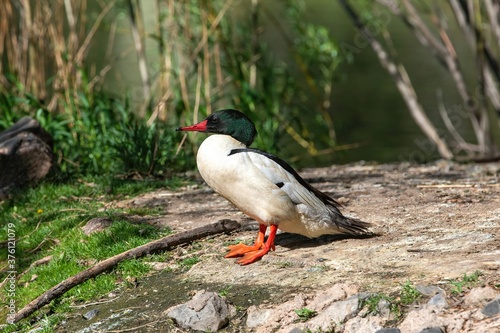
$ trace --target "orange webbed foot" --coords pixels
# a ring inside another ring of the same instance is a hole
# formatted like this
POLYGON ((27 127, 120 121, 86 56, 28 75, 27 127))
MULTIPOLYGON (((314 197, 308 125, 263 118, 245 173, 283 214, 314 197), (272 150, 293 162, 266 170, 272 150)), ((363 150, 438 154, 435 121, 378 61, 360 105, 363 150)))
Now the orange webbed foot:
POLYGON ((243 265, 247 265, 255 262, 259 260, 266 254, 269 252, 269 249, 264 248, 262 249, 250 252, 245 253, 242 258, 237 261, 238 264, 243 265))
POLYGON ((245 254, 250 252, 254 252, 260 249, 261 245, 255 245, 251 246, 244 244, 240 243, 240 244, 229 246, 229 251, 225 256, 225 258, 229 258, 238 257, 245 255, 245 254))
POLYGON ((267 240, 265 244, 263 243, 265 232, 267 227, 265 225, 261 225, 257 240, 253 246, 249 246, 244 244, 238 244, 230 247, 230 252, 225 256, 226 258, 240 256, 244 256, 237 261, 240 265, 245 265, 253 263, 257 261, 271 250, 275 250, 274 240, 276 235, 277 229, 277 225, 270 225, 270 233, 267 240))

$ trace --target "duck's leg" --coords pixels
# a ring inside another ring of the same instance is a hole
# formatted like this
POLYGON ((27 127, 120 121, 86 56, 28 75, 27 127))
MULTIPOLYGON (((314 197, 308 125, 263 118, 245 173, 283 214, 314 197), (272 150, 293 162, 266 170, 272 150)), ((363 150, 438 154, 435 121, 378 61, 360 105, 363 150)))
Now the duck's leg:
POLYGON ((225 258, 229 258, 242 256, 246 253, 255 251, 260 250, 264 242, 264 239, 267 227, 266 225, 260 224, 258 235, 256 240, 253 246, 246 245, 241 243, 236 245, 232 245, 228 247, 230 251, 229 253, 225 255, 225 258))
POLYGON ((278 229, 277 225, 271 225, 270 228, 270 233, 266 242, 262 248, 251 252, 247 252, 238 262, 239 264, 244 265, 250 264, 256 261, 262 257, 269 252, 270 248, 274 251, 275 247, 274 242, 276 234, 276 233, 278 229))

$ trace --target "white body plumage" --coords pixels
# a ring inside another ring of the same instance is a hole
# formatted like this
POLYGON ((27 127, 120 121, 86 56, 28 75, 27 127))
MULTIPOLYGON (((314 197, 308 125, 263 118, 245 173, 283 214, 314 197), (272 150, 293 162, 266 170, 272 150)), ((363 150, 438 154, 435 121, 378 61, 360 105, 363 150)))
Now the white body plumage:
POLYGON ((288 171, 270 155, 253 149, 249 149, 242 143, 227 135, 214 134, 210 136, 202 143, 197 154, 197 164, 200 173, 207 184, 233 204, 244 213, 262 224, 267 225, 276 224, 280 230, 312 237, 317 237, 324 234, 353 233, 348 226, 352 220, 343 216, 336 207, 325 202, 312 191, 304 186, 294 175, 288 171))

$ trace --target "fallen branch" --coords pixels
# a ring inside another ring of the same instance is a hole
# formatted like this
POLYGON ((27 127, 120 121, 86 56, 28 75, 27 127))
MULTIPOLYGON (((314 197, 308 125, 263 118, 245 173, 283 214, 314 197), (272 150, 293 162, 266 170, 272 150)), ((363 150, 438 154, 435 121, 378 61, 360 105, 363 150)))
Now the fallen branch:
POLYGON ((85 281, 111 269, 120 262, 126 259, 137 258, 150 254, 170 249, 178 245, 192 242, 192 241, 216 234, 233 231, 239 228, 240 224, 233 220, 221 220, 215 223, 165 237, 126 251, 100 262, 93 266, 61 282, 44 293, 21 309, 15 316, 13 321, 17 322, 23 319, 50 302, 54 299, 61 296, 69 290, 85 281))

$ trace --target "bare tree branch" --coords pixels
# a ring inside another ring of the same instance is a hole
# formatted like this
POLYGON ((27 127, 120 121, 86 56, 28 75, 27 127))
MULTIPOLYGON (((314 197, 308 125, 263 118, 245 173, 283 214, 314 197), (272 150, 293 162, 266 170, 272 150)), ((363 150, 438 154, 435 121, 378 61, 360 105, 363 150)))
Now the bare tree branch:
POLYGON ((381 43, 378 42, 367 28, 353 8, 346 0, 339 0, 353 22, 363 36, 368 42, 376 54, 382 66, 390 74, 408 107, 411 114, 417 124, 427 137, 433 141, 436 145, 441 158, 450 159, 454 156, 444 140, 440 138, 434 126, 427 116, 422 106, 419 102, 416 93, 402 64, 396 63, 384 49, 381 43))

